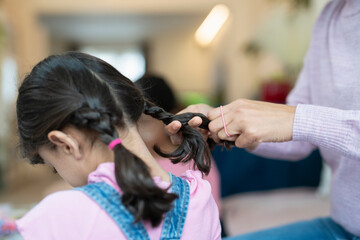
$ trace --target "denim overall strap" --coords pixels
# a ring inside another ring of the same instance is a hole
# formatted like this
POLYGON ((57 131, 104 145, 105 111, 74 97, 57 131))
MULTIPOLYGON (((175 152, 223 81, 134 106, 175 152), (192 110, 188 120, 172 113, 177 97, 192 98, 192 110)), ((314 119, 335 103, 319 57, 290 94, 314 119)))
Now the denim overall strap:
POLYGON ((108 214, 118 225, 124 234, 128 239, 145 240, 150 240, 144 225, 140 222, 133 224, 134 219, 132 215, 123 205, 121 201, 121 197, 119 193, 115 189, 109 185, 103 182, 97 182, 99 183, 94 183, 83 186, 82 187, 74 188, 74 190, 78 190, 83 192, 97 203, 101 207, 105 210, 108 214))
POLYGON ((182 234, 183 229, 187 214, 190 195, 190 189, 189 185, 185 180, 170 173, 169 173, 171 181, 171 186, 170 191, 177 194, 178 198, 174 201, 174 205, 173 209, 166 213, 162 230, 161 236, 160 240, 175 239, 180 239, 182 234))

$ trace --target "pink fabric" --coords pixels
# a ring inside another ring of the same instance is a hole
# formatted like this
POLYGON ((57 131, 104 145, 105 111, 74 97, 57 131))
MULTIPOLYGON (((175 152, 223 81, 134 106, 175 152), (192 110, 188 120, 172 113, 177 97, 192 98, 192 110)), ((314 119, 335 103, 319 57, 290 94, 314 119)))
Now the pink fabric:
MULTIPOLYGON (((84 239, 88 240, 109 239, 126 239, 122 232, 112 219, 94 202, 82 192, 71 190, 54 193, 48 196, 43 200, 21 219, 16 221, 17 226, 22 236, 26 240, 59 240, 84 239)), ((200 172, 188 170, 183 174, 182 178, 187 180, 190 186, 190 202, 182 236, 182 239, 221 239, 221 230, 218 211, 216 204, 211 194, 211 185, 205 180, 203 180, 200 172)), ((106 182, 119 191, 120 190, 116 183, 114 172, 114 163, 102 163, 94 172, 89 175, 88 183, 99 182, 106 182)), ((160 239, 162 224, 156 228, 152 228, 149 223, 144 223, 151 239, 160 239)), ((159 177, 155 177, 154 180, 160 187, 168 187, 170 183, 161 181, 159 177)))
MULTIPOLYGON (((216 165, 214 160, 212 158, 211 160, 211 168, 210 172, 208 176, 204 176, 204 179, 208 181, 210 183, 213 196, 220 212, 221 212, 221 185, 219 172, 216 165)), ((163 158, 159 158, 157 159, 156 159, 161 166, 167 171, 177 176, 180 176, 188 170, 191 170, 193 166, 193 161, 189 162, 185 164, 174 164, 168 159, 163 158)))
POLYGON ((333 0, 326 6, 316 24, 310 48, 304 63, 303 69, 295 87, 288 97, 288 105, 297 105, 293 130, 293 141, 284 143, 263 143, 253 152, 260 155, 269 157, 296 160, 305 157, 315 149, 319 149, 323 158, 332 170, 331 218, 354 235, 360 236, 360 110, 360 0, 333 0))

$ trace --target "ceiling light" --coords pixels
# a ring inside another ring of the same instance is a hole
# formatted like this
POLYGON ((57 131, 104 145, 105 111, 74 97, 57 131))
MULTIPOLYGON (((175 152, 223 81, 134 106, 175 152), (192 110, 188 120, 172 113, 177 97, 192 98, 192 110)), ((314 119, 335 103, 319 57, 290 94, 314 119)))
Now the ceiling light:
POLYGON ((195 34, 195 38, 198 44, 202 46, 206 46, 209 45, 223 25, 226 21, 229 15, 229 10, 227 6, 222 4, 219 4, 214 7, 197 30, 195 34))

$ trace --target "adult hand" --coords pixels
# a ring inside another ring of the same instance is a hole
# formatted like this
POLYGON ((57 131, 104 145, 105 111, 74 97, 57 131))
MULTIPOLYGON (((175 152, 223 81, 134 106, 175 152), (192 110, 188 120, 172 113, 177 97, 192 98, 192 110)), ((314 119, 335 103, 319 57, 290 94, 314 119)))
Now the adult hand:
POLYGON ((236 146, 242 148, 248 148, 252 149, 262 142, 277 142, 290 141, 292 138, 292 130, 296 107, 279 104, 243 99, 239 99, 223 107, 223 113, 226 125, 227 131, 230 136, 229 138, 225 132, 220 109, 218 108, 211 110, 207 115, 211 121, 209 127, 211 134, 214 135, 223 140, 234 141, 236 146))
MULTIPOLYGON (((182 140, 182 136, 179 132, 180 129, 182 125, 179 121, 173 121, 165 127, 165 128, 167 132, 170 137, 172 143, 176 145, 180 144, 182 140)), ((207 116, 208 112, 214 108, 210 106, 205 104, 197 104, 195 105, 191 105, 184 109, 178 113, 176 114, 186 113, 188 112, 201 113, 207 116)), ((192 127, 196 128, 199 127, 202 123, 202 119, 197 116, 193 118, 187 123, 192 127)), ((208 137, 208 131, 203 129, 197 129, 201 132, 205 140, 206 141, 208 137)))

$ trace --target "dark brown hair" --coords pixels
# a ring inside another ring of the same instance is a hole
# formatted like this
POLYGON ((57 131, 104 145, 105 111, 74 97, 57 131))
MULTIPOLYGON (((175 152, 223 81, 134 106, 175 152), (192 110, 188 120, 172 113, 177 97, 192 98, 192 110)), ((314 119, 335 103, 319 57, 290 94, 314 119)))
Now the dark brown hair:
MULTIPOLYGON (((69 124, 81 129, 90 130, 96 132, 100 140, 107 145, 118 136, 115 126, 125 130, 128 124, 135 124, 143 113, 147 114, 162 121, 167 124, 174 120, 179 120, 182 124, 183 143, 172 153, 163 153, 159 147, 154 147, 158 154, 165 157, 169 157, 173 163, 184 162, 194 159, 194 163, 198 169, 206 174, 210 171, 209 151, 200 133, 186 124, 196 114, 192 113, 180 115, 174 115, 166 112, 161 108, 144 99, 140 90, 130 81, 109 64, 102 60, 86 54, 77 52, 70 52, 60 55, 53 55, 43 60, 34 67, 30 74, 26 76, 20 87, 16 107, 20 145, 24 157, 29 158, 31 163, 35 164, 44 162, 37 153, 40 146, 51 144, 47 137, 48 133, 53 130, 60 130, 69 124)), ((153 226, 159 225, 162 219, 163 214, 171 209, 173 200, 178 196, 176 194, 168 193, 166 189, 159 188, 154 182, 149 172, 148 166, 139 158, 120 144, 114 148, 115 175, 118 184, 123 191, 122 202, 127 209, 132 213, 136 222, 142 220, 150 220, 153 226)))

